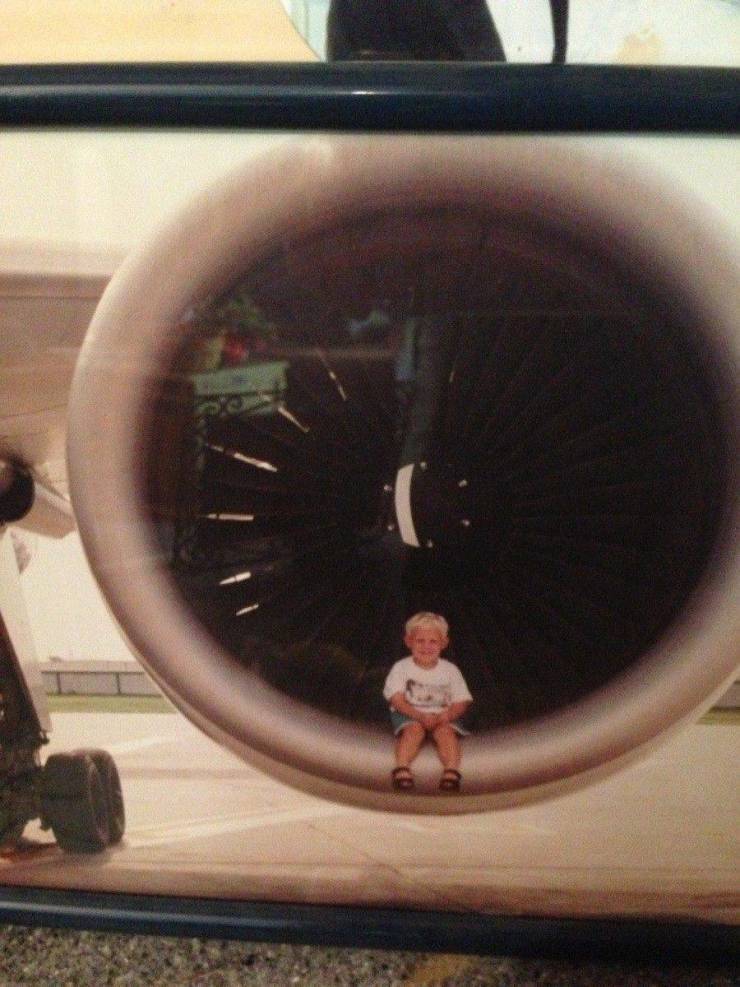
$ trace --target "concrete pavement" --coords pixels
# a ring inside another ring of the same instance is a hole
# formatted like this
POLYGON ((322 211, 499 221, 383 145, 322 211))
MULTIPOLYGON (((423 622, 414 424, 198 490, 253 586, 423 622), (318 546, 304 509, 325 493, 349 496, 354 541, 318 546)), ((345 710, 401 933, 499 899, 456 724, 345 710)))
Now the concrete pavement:
POLYGON ((484 814, 438 818, 375 813, 324 802, 288 788, 246 766, 198 732, 178 714, 108 714, 54 713, 51 752, 83 746, 105 747, 116 756, 124 787, 129 827, 122 845, 96 857, 65 855, 51 844, 51 836, 31 825, 25 835, 43 845, 0 860, 0 882, 12 885, 193 895, 261 900, 406 907, 509 914, 573 916, 650 916, 737 922, 740 917, 735 760, 738 728, 721 724, 692 726, 644 761, 597 785, 552 801, 484 814))

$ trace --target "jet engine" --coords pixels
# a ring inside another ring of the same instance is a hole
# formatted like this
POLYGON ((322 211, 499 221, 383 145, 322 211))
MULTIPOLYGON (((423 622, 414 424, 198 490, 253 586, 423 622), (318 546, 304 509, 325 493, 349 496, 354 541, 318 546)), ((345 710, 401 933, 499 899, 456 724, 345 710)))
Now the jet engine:
POLYGON ((630 170, 553 139, 387 137, 305 139, 255 161, 201 195, 119 269, 99 303, 71 389, 68 453, 73 504, 88 557, 122 631, 164 693, 203 730, 257 766, 316 794, 392 811, 460 812, 513 804, 594 779, 647 750, 670 730, 699 714, 732 679, 740 650, 738 518, 738 268, 733 249, 693 211, 630 170), (389 666, 403 654, 403 622, 418 610, 442 613, 451 625, 449 657, 461 668, 472 693, 460 795, 439 794, 433 753, 421 751, 414 794, 391 791, 392 740, 382 688, 389 666))

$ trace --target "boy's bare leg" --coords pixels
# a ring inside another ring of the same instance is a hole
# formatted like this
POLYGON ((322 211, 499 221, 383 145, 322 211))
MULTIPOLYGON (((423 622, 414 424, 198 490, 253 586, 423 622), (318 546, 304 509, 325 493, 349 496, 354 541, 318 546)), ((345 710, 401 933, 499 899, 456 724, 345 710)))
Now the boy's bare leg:
POLYGON ((420 722, 414 722, 405 726, 397 738, 395 750, 396 761, 397 767, 409 767, 418 753, 424 741, 426 735, 426 731, 420 722))
POLYGON ((433 738, 437 748, 439 757, 442 764, 445 769, 459 770, 461 758, 461 751, 458 736, 455 730, 448 724, 443 724, 434 729, 433 734, 433 738))

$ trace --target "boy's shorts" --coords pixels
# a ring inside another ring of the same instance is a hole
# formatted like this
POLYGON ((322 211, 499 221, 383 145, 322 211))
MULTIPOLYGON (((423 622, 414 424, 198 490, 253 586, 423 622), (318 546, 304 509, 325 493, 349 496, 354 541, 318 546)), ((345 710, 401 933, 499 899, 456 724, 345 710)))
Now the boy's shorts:
MULTIPOLYGON (((398 735, 403 730, 405 726, 416 721, 411 718, 404 715, 391 708, 390 714, 394 735, 398 735)), ((449 724, 459 736, 467 736, 471 733, 462 724, 460 720, 455 720, 449 724)))

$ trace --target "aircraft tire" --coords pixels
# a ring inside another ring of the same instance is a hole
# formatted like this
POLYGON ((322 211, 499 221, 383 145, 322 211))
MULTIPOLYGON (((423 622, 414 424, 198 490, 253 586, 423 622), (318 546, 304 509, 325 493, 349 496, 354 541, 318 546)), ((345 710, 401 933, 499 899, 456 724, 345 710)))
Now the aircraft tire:
POLYGON ((94 749, 80 752, 88 755, 95 765, 101 778, 106 796, 108 809, 109 833, 109 844, 114 845, 120 843, 125 831, 125 811, 122 788, 119 773, 113 757, 106 751, 101 749, 94 749))
POLYGON ((110 827, 108 801, 103 779, 92 757, 84 751, 74 753, 53 755, 47 760, 42 777, 42 812, 51 827, 58 844, 65 851, 77 853, 94 853, 105 849, 110 844, 110 827))

